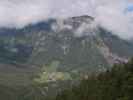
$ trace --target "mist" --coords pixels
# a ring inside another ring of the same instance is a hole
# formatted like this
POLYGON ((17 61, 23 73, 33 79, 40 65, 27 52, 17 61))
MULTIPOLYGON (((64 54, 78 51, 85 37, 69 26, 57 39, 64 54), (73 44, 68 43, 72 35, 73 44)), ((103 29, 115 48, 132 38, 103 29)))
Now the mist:
POLYGON ((87 15, 91 16, 95 18, 95 23, 100 26, 105 28, 112 32, 114 34, 122 38, 123 39, 128 39, 128 40, 133 38, 133 1, 131 0, 0 0, 0 27, 15 28, 22 28, 30 24, 34 24, 39 22, 47 20, 49 18, 65 18, 74 16, 87 15))

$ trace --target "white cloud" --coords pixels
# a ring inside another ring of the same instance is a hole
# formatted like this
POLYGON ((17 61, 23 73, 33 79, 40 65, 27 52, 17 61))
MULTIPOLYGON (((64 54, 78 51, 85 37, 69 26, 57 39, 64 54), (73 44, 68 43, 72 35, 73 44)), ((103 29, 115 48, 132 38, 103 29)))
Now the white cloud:
POLYGON ((133 38, 133 22, 131 20, 133 17, 132 18, 132 13, 125 13, 125 5, 122 3, 118 5, 116 4, 118 3, 114 4, 105 5, 97 7, 96 12, 96 20, 98 24, 99 24, 103 27, 113 32, 114 34, 119 36, 124 39, 129 39, 133 38))
POLYGON ((127 39, 133 37, 133 24, 132 19, 133 15, 132 12, 128 13, 123 12, 128 5, 128 4, 133 3, 133 0, 0 0, 0 27, 14 27, 21 28, 28 24, 35 23, 39 22, 51 17, 65 17, 82 15, 87 14, 93 16, 95 16, 96 20, 97 23, 111 31, 115 32, 114 33, 122 38, 127 39))
POLYGON ((91 22, 93 23, 83 23, 76 29, 74 33, 76 34, 73 34, 77 37, 86 36, 90 36, 95 35, 96 30, 97 32, 96 28, 97 24, 96 26, 95 22, 91 22))
POLYGON ((22 27, 26 25, 31 23, 35 23, 39 21, 41 21, 45 19, 49 16, 50 10, 51 9, 49 4, 48 1, 48 0, 44 3, 43 0, 25 0, 21 1, 13 0, 1 0, 0 3, 0 26, 3 27, 22 27))

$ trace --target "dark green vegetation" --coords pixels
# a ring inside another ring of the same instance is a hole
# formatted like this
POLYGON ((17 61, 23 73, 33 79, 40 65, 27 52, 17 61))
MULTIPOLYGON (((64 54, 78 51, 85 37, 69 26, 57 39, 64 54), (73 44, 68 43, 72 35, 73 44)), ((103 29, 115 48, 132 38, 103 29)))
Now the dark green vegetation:
POLYGON ((71 89, 67 89, 61 92, 57 95, 56 100, 133 100, 133 59, 128 63, 124 64, 120 64, 114 65, 115 66, 111 69, 107 71, 94 76, 95 75, 89 76, 88 75, 88 79, 83 79, 80 84, 81 85, 75 86, 74 85, 71 89))
POLYGON ((51 82, 42 84, 35 83, 28 85, 13 85, 15 86, 1 84, 0 87, 0 99, 3 100, 53 100, 56 96, 58 91, 70 87, 70 84, 72 84, 71 81, 60 81, 56 82, 52 82, 54 83, 51 82))
MULTIPOLYGON (((80 84, 76 83, 77 85, 73 84, 73 82, 69 81, 62 82, 60 81, 52 83, 52 82, 47 84, 45 83, 40 84, 38 83, 34 83, 30 85, 23 86, 19 86, 13 85, 15 86, 0 85, 0 99, 3 100, 133 100, 133 94, 132 96, 133 90, 133 60, 131 60, 131 61, 127 63, 114 65, 114 67, 110 69, 105 72, 102 72, 96 75, 87 75, 83 76, 81 82, 79 83, 80 84)), ((77 82, 79 81, 74 81, 77 82)))

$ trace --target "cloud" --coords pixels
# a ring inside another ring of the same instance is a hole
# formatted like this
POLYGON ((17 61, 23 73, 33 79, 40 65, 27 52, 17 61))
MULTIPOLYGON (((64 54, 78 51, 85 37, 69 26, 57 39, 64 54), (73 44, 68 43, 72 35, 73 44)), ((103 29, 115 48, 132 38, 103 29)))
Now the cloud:
POLYGON ((33 23, 39 22, 40 21, 48 19, 46 18, 55 17, 66 17, 79 15, 87 13, 87 6, 86 2, 89 0, 83 0, 82 4, 81 1, 82 0, 0 0, 0 27, 19 27, 19 28, 23 27, 28 24, 33 23))
POLYGON ((97 31, 96 25, 97 26, 95 22, 88 23, 84 22, 75 30, 74 35, 77 37, 88 36, 92 36, 96 35, 97 31))
POLYGON ((3 27, 23 27, 28 24, 33 23, 37 23, 35 22, 41 21, 48 17, 50 11, 50 7, 48 1, 45 2, 45 3, 41 0, 25 0, 21 1, 13 0, 1 0, 0 3, 0 26, 3 27))
POLYGON ((133 3, 133 1, 131 0, 0 0, 0 27, 7 27, 14 28, 12 27, 21 28, 29 24, 35 23, 46 20, 48 18, 53 18, 66 17, 82 15, 86 14, 95 17, 96 21, 97 24, 111 31, 113 31, 114 34, 119 36, 124 39, 128 39, 133 38, 133 21, 132 19, 133 15, 133 11, 127 12, 124 11, 128 8, 129 10, 129 5, 133 3))
POLYGON ((96 19, 97 23, 101 25, 103 27, 109 30, 110 31, 112 31, 112 33, 124 39, 129 39, 133 38, 133 20, 132 22, 133 15, 132 17, 133 13, 132 12, 128 12, 128 13, 125 12, 126 6, 124 2, 120 2, 119 4, 115 3, 109 4, 107 3, 106 5, 102 5, 96 8, 96 19))

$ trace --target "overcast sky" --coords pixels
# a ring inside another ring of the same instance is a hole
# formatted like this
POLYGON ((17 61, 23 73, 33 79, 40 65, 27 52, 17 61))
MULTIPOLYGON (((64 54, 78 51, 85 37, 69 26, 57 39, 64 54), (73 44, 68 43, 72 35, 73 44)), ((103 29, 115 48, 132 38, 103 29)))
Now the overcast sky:
POLYGON ((51 17, 55 18, 64 17, 75 16, 87 14, 88 15, 95 17, 97 23, 111 31, 115 32, 113 33, 115 34, 121 37, 121 38, 128 39, 131 37, 133 37, 133 0, 0 0, 0 27, 12 27, 21 28, 29 24, 33 23, 37 23, 37 22, 46 20, 47 18, 51 18, 51 17))

